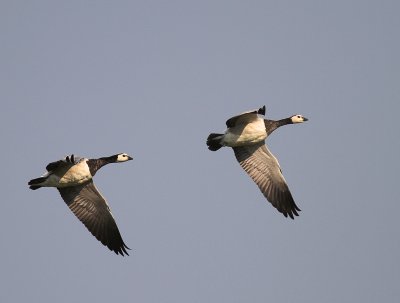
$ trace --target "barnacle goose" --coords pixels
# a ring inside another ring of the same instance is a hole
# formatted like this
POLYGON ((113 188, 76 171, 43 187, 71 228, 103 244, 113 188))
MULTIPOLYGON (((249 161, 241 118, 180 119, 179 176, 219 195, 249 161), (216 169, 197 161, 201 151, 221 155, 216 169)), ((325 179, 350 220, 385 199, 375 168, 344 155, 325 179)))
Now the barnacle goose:
POLYGON ((227 129, 224 134, 211 133, 208 137, 206 142, 209 150, 215 151, 224 146, 232 147, 237 160, 242 167, 258 186, 263 194, 274 207, 286 217, 294 218, 300 210, 295 203, 287 184, 282 174, 280 166, 276 158, 269 150, 265 144, 266 138, 276 129, 284 125, 300 123, 309 120, 301 115, 294 115, 288 118, 275 121, 265 119, 260 116, 265 116, 265 105, 261 108, 253 111, 249 111, 233 117, 226 121, 227 129))
POLYGON ((122 238, 114 218, 108 204, 94 184, 92 178, 101 167, 110 163, 118 163, 133 160, 127 153, 121 153, 108 157, 104 157, 96 159, 90 159, 78 157, 73 155, 67 156, 64 159, 49 163, 46 167, 47 172, 41 177, 33 179, 28 182, 30 189, 35 190, 42 187, 56 187, 60 193, 62 198, 71 210, 93 235, 104 245, 117 254, 128 255, 127 250, 128 248, 122 238))

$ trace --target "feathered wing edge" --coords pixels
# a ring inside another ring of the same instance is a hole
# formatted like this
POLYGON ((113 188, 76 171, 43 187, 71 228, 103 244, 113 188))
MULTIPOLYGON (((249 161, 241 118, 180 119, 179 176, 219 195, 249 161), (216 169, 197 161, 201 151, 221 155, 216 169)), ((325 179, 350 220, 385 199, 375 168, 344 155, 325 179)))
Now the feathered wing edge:
POLYGON ((236 157, 240 165, 248 174, 258 186, 263 194, 274 207, 286 217, 288 216, 293 219, 295 215, 297 217, 300 210, 295 203, 281 171, 278 161, 270 152, 265 145, 265 141, 254 145, 233 148, 236 157))
POLYGON ((125 255, 123 254, 129 255, 127 251, 129 248, 124 242, 112 214, 106 201, 95 186, 92 180, 90 181, 78 186, 62 188, 58 188, 62 198, 71 210, 76 216, 86 227, 92 234, 99 241, 117 254, 125 255))

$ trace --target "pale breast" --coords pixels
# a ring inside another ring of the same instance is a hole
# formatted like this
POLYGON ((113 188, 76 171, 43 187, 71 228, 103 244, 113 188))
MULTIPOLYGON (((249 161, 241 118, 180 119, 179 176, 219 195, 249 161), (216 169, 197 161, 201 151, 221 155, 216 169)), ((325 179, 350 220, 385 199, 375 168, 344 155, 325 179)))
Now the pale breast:
POLYGON ((59 183, 59 187, 64 187, 74 185, 81 184, 88 181, 93 178, 92 177, 89 168, 86 161, 81 161, 81 162, 69 168, 64 174, 60 176, 59 183))
POLYGON ((234 147, 238 146, 242 146, 256 143, 260 142, 266 139, 267 135, 265 127, 264 120, 260 118, 254 122, 247 124, 238 125, 234 127, 228 129, 225 134, 223 140, 223 144, 226 146, 234 147))

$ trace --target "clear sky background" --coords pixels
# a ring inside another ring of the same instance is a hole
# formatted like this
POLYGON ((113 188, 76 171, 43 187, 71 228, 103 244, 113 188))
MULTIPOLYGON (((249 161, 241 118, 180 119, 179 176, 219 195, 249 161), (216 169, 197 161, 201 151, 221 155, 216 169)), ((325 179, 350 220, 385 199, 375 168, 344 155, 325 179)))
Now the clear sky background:
POLYGON ((0 111, 2 208, 0 214, 1 257, 0 268, 0 302, 208 302, 399 302, 400 292, 399 182, 400 44, 400 3, 396 1, 147 1, 1 1, 0 6, 0 111), (270 205, 235 160, 232 150, 226 148, 211 153, 204 144, 209 132, 224 132, 226 119, 241 112, 258 108, 265 104, 268 118, 279 119, 299 113, 311 119, 305 124, 282 127, 268 139, 268 146, 277 157, 301 213, 294 221, 285 218, 270 205), (27 181, 44 173, 46 164, 72 153, 88 157, 108 156, 120 152, 132 154, 135 161, 106 166, 95 176, 95 182, 110 204, 125 242, 132 250, 129 257, 117 256, 97 241, 68 209, 55 189, 28 190, 27 181))

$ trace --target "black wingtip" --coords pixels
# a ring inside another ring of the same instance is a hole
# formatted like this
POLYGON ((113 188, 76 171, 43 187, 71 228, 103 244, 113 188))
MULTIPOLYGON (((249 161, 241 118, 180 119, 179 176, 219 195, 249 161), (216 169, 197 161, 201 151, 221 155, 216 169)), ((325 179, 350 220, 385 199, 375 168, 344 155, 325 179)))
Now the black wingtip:
POLYGON ((117 249, 112 250, 118 255, 125 256, 125 255, 129 256, 129 252, 128 254, 127 250, 131 250, 127 245, 126 247, 125 243, 122 244, 124 245, 117 249))
POLYGON ((290 218, 294 220, 295 217, 293 216, 299 216, 298 211, 302 211, 295 205, 295 208, 291 209, 288 213, 283 213, 286 218, 289 215, 290 218))
POLYGON ((257 113, 261 115, 265 115, 266 109, 265 105, 259 109, 257 113))
POLYGON ((279 210, 278 208, 278 211, 282 213, 286 218, 289 217, 294 220, 295 218, 295 216, 299 216, 298 212, 302 211, 296 206, 298 205, 294 204, 293 208, 289 210, 279 210))

